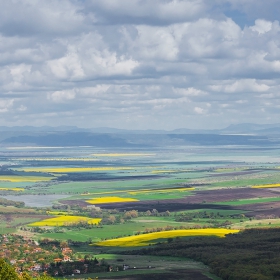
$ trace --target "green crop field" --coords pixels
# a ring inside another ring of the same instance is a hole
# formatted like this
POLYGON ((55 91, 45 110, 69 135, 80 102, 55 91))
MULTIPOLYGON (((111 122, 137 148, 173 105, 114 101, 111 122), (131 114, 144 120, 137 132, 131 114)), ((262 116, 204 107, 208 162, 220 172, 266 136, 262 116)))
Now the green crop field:
MULTIPOLYGON (((280 197, 273 197, 269 198, 261 198, 247 199, 232 201, 219 202, 216 204, 222 204, 236 206, 251 204, 255 204, 262 203, 271 202, 280 201, 280 197)), ((257 208, 257 205, 256 206, 257 208)))

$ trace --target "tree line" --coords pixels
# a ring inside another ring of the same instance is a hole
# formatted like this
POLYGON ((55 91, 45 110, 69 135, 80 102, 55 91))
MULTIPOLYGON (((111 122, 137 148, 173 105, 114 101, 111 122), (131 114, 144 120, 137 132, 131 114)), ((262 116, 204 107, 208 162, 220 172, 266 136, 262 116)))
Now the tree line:
MULTIPOLYGON (((195 237, 187 239, 180 238, 176 238, 166 243, 144 249, 133 251, 134 254, 170 256, 183 257, 191 258, 202 262, 210 267, 211 272, 225 280, 280 280, 280 228, 271 228, 269 229, 248 229, 236 234, 229 234, 224 238, 214 237, 195 237)), ((128 253, 131 254, 130 250, 128 253)))

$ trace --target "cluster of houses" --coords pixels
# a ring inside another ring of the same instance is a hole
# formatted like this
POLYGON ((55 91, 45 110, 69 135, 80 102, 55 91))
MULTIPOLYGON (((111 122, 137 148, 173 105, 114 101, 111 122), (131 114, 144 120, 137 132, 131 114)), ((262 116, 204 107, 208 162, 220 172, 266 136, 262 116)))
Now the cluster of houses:
MULTIPOLYGON (((17 272, 28 271, 35 276, 40 272, 46 271, 49 269, 50 263, 55 262, 71 262, 74 255, 72 249, 68 247, 61 248, 53 245, 51 249, 47 250, 41 247, 38 242, 21 236, 10 234, 4 234, 0 236, 0 258, 4 258, 14 266, 17 272)), ((81 272, 77 270, 73 272, 78 275, 81 272)))
POLYGON ((129 265, 119 266, 111 266, 104 262, 99 262, 96 258, 94 259, 78 258, 77 254, 74 253, 72 249, 67 246, 67 242, 40 242, 40 244, 36 241, 29 238, 13 234, 0 234, 0 258, 4 258, 6 261, 11 263, 19 274, 24 271, 28 271, 31 276, 36 277, 41 273, 46 272, 51 275, 54 276, 68 275, 81 275, 86 273, 124 270, 129 269, 129 265))

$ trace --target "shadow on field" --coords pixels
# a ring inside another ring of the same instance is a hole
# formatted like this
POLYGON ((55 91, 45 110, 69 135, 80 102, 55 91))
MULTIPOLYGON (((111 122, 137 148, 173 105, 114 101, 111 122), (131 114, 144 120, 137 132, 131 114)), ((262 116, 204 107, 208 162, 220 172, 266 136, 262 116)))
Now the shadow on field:
POLYGON ((111 280, 113 279, 124 280, 148 280, 146 279, 153 280, 207 280, 211 279, 201 273, 200 271, 196 270, 180 269, 176 269, 178 270, 167 271, 164 273, 153 273, 149 274, 137 275, 121 277, 107 278, 111 280))

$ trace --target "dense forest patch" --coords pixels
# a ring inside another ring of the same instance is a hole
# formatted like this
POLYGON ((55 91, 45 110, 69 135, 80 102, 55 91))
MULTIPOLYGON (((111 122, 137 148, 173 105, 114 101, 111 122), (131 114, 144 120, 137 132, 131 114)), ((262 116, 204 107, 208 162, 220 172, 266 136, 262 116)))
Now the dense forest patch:
POLYGON ((183 257, 188 257, 202 262, 210 267, 213 273, 226 280, 261 280, 280 279, 280 228, 272 229, 249 229, 237 234, 228 234, 226 238, 208 237, 199 237, 186 240, 176 239, 166 243, 132 252, 135 254, 172 256, 183 257))

